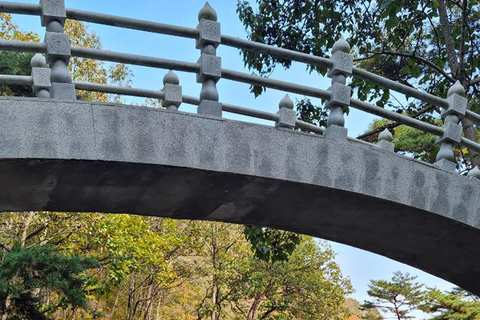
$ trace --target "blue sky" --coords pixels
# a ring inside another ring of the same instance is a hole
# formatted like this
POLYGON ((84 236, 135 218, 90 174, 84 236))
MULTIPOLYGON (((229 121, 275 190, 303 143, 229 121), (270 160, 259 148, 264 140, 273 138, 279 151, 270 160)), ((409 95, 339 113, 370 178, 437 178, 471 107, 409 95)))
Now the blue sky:
MULTIPOLYGON (((65 0, 67 7, 153 21, 196 28, 198 13, 205 1, 195 0, 186 1, 130 0, 101 1, 85 0, 65 0)), ((350 277, 357 292, 352 296, 360 301, 368 298, 366 291, 370 279, 390 279, 394 271, 400 270, 418 276, 418 281, 429 286, 435 286, 444 290, 449 289, 453 286, 447 282, 418 270, 386 258, 362 250, 328 241, 337 253, 336 259, 345 275, 350 277)), ((200 57, 193 40, 92 24, 89 28, 94 31, 102 38, 104 49, 195 62, 200 57)), ((271 112, 278 111, 278 103, 285 93, 274 90, 269 90, 256 100, 250 92, 248 85, 220 79, 218 86, 220 101, 271 112)), ((209 2, 218 13, 218 19, 221 23, 222 33, 243 38, 247 37, 244 29, 235 12, 236 0, 213 0, 209 2)), ((272 78, 299 83, 324 89, 329 87, 330 80, 316 74, 309 74, 304 64, 294 63, 289 70, 278 69, 272 74, 272 78)), ((162 79, 167 70, 131 66, 134 76, 132 86, 154 90, 162 88, 162 79)), ((353 109, 345 120, 350 136, 355 136, 366 131, 374 116, 353 109)), ((220 46, 216 54, 222 57, 222 67, 246 72, 238 50, 220 46)), ((201 87, 195 82, 195 75, 179 72, 180 83, 183 87, 184 94, 198 96, 201 87)), ((24 30, 33 30, 42 35, 44 31, 40 26, 39 18, 15 15, 14 20, 24 30)), ((225 114, 228 118, 264 123, 269 123, 249 118, 225 114)), ((181 110, 195 112, 194 107, 182 105, 181 110)), ((292 99, 300 99, 304 97, 291 94, 292 99)), ((17 2, 39 3, 36 1, 26 0, 17 2)), ((139 99, 128 100, 139 103, 139 99)), ((418 313, 417 318, 421 319, 422 315, 418 313)))

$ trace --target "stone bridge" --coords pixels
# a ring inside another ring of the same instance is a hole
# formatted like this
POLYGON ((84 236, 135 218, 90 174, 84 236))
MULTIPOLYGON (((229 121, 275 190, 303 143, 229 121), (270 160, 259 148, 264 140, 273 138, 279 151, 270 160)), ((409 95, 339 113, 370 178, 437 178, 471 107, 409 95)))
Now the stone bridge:
POLYGON ((37 98, 0 97, 0 211, 28 211, 35 210, 140 214, 185 219, 211 220, 279 228, 340 242, 385 256, 429 272, 480 295, 480 184, 478 167, 471 170, 468 177, 455 173, 453 146, 458 143, 473 150, 480 150, 479 143, 462 137, 459 122, 462 117, 478 123, 480 116, 468 110, 464 90, 459 84, 453 85, 445 100, 353 67, 348 43, 342 39, 333 46, 331 58, 322 58, 221 35, 215 12, 208 4, 200 11, 198 28, 193 29, 100 14, 64 8, 62 1, 44 0, 38 5, 0 2, 0 11, 6 12, 39 15, 47 30, 44 44, 0 40, 0 49, 42 53, 34 55, 31 75, 0 75, 0 83, 30 85, 37 98), (66 17, 84 21, 193 38, 201 52, 199 62, 193 63, 70 46, 62 28, 66 17), (72 81, 66 67, 71 55, 197 73, 202 88, 199 98, 182 95, 178 77, 170 70, 164 78, 164 87, 161 92, 72 81), (329 67, 333 85, 327 91, 221 68, 215 49, 219 44, 266 53, 294 60, 329 67), (348 137, 343 119, 347 105, 437 135, 441 147, 435 164, 426 163, 395 153, 390 131, 382 132, 376 145, 348 137), (330 111, 328 128, 320 128, 296 119, 292 101, 287 96, 279 102, 279 113, 273 114, 220 102, 215 84, 220 78, 264 86, 285 91, 323 98, 330 111), (351 91, 344 80, 348 76, 357 76, 443 108, 444 125, 439 127, 351 98, 351 91), (164 107, 160 109, 75 100, 76 89, 158 98, 164 107), (274 121, 275 125, 271 126, 228 120, 222 117, 223 112, 231 112, 274 121), (178 110, 182 103, 198 105, 198 114, 189 114, 178 110))

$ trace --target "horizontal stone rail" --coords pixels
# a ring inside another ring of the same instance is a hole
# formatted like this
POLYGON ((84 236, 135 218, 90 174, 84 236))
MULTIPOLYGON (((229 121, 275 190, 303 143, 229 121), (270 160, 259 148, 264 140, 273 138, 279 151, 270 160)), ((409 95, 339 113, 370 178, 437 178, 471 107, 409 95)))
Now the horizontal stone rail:
MULTIPOLYGON (((75 20, 143 31, 195 39, 199 37, 199 31, 196 29, 129 18, 74 9, 70 9, 66 8, 66 17, 75 20)), ((330 59, 315 56, 259 43, 225 35, 221 35, 221 44, 244 50, 267 54, 289 60, 330 68, 334 64, 330 59)), ((445 109, 448 108, 448 102, 444 99, 402 84, 374 74, 365 70, 353 66, 352 75, 401 93, 405 94, 423 101, 445 109)), ((41 5, 25 4, 0 1, 0 12, 34 15, 42 15, 41 5)), ((480 115, 479 115, 467 109, 466 117, 472 121, 480 124, 480 115)))

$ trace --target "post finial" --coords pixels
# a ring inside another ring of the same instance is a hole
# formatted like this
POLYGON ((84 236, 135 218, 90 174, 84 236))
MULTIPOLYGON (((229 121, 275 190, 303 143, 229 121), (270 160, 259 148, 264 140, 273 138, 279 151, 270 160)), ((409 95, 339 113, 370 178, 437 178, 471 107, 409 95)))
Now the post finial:
POLYGON ((466 96, 465 90, 461 83, 457 80, 454 85, 452 85, 449 89, 447 93, 447 96, 450 96, 454 94, 457 94, 464 97, 466 96))
POLYGON ((393 140, 393 136, 391 132, 386 128, 379 134, 378 139, 380 141, 384 140, 390 142, 393 140))
POLYGON ((198 19, 199 21, 203 19, 208 20, 217 21, 217 14, 216 12, 207 1, 204 6, 200 11, 198 15, 198 19))
POLYGON ((31 67, 38 67, 43 68, 47 67, 46 59, 45 58, 42 54, 38 53, 37 53, 32 57, 31 62, 31 67))
POLYGON ((340 39, 335 42, 332 48, 332 54, 339 51, 342 52, 346 53, 350 53, 350 46, 348 42, 342 37, 341 36, 340 39))
POLYGON ((179 77, 171 70, 169 70, 167 74, 163 77, 163 84, 168 84, 166 83, 177 85, 179 85, 179 77))
POLYGON ((280 101, 279 104, 279 108, 293 109, 294 105, 293 101, 291 99, 287 93, 280 101))

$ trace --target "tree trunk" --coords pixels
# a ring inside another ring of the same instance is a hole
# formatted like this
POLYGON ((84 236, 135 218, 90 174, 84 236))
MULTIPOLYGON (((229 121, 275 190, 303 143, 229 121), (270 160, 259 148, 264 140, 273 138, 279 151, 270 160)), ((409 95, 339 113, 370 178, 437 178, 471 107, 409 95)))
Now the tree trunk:
POLYGON ((254 320, 256 312, 260 304, 263 294, 261 293, 257 293, 255 296, 254 300, 248 312, 247 316, 247 320, 254 320))
POLYGON ((30 211, 27 216, 25 220, 26 220, 23 227, 21 238, 21 243, 22 247, 24 247, 26 243, 26 239, 28 234, 28 230, 35 214, 37 213, 33 211, 30 211))
POLYGON ((217 249, 218 251, 216 239, 217 235, 217 230, 215 225, 212 225, 212 252, 211 250, 212 258, 212 265, 214 270, 212 278, 212 302, 213 308, 211 316, 211 320, 217 320, 219 319, 221 307, 219 303, 219 290, 218 286, 217 267, 218 269, 217 262, 217 249))
MULTIPOLYGON (((466 138, 472 140, 478 143, 478 139, 476 131, 472 121, 469 120, 469 119, 463 118, 461 120, 464 134, 466 138)), ((470 156, 470 160, 472 164, 472 168, 478 166, 480 169, 480 153, 474 150, 472 150, 468 148, 468 151, 470 156)))

